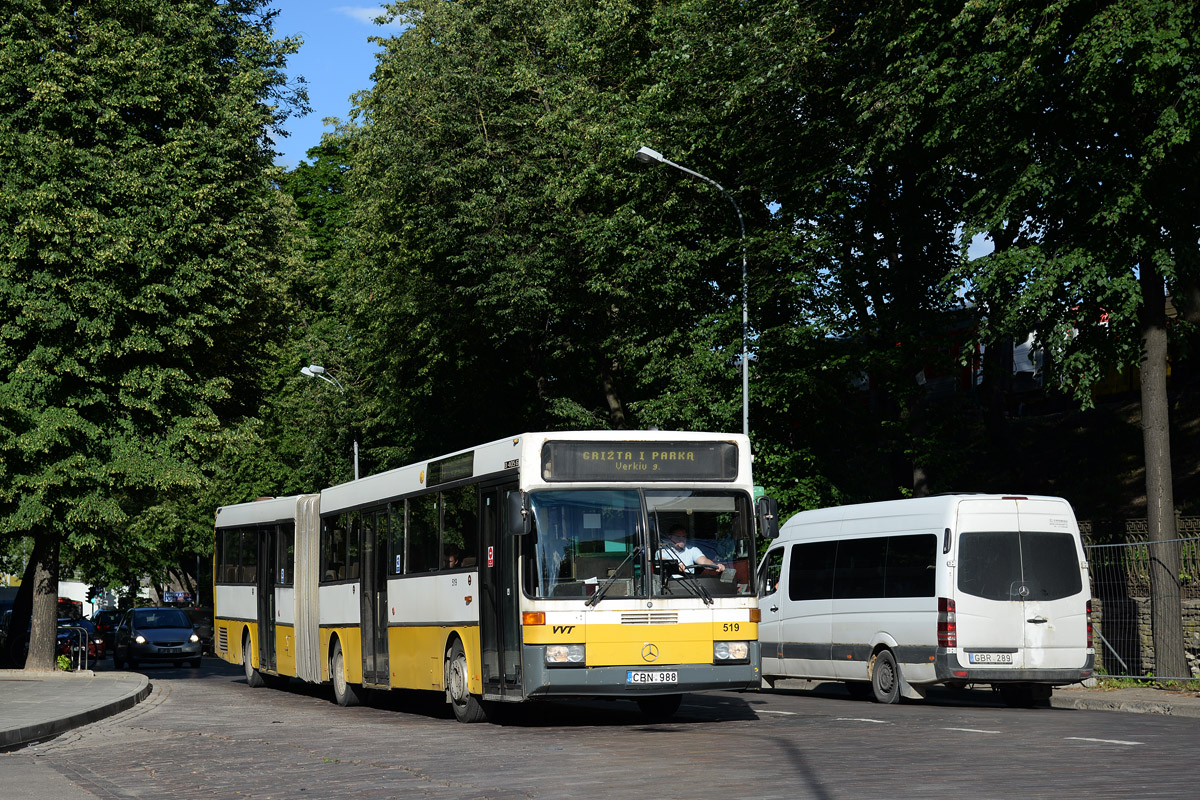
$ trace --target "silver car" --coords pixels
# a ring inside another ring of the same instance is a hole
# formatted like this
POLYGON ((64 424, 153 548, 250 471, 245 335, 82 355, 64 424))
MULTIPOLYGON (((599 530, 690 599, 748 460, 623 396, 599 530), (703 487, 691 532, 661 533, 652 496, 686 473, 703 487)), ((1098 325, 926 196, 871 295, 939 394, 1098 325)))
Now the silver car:
POLYGON ((140 662, 171 662, 177 667, 188 661, 193 668, 200 666, 202 649, 201 641, 187 615, 181 609, 166 607, 153 608, 137 608, 126 613, 115 630, 113 654, 115 667, 119 669, 127 665, 135 670, 140 662))

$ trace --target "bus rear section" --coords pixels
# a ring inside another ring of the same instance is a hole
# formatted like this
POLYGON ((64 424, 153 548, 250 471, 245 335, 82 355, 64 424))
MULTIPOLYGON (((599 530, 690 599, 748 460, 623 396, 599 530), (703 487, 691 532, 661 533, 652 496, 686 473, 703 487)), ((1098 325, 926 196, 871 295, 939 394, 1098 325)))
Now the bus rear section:
POLYGON ((1089 584, 1077 524, 1068 502, 1059 498, 988 495, 955 495, 830 508, 797 514, 783 526, 779 540, 761 561, 763 677, 844 680, 852 692, 884 703, 923 696, 928 685, 992 685, 1010 705, 1029 705, 1048 698, 1052 686, 1078 682, 1091 676, 1094 661, 1089 620, 1089 584))

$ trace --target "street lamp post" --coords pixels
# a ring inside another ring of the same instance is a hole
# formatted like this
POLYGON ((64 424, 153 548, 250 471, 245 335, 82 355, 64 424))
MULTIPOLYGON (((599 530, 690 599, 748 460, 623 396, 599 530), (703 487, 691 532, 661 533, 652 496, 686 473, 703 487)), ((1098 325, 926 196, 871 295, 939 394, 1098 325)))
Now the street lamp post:
POLYGON ((665 164, 710 184, 718 189, 731 203, 737 215, 741 236, 742 262, 742 348, 743 420, 743 433, 749 436, 749 391, 748 368, 748 295, 746 238, 744 220, 740 208, 734 199, 719 183, 704 175, 665 158, 662 154, 648 147, 643 146, 636 152, 635 157, 638 162, 647 165, 665 164))
MULTIPOLYGON (((327 371, 322 365, 312 364, 301 368, 300 372, 307 377, 321 380, 335 387, 339 392, 344 394, 345 388, 336 377, 327 371)), ((356 482, 359 478, 358 447, 357 435, 355 435, 353 441, 353 475, 356 482)))

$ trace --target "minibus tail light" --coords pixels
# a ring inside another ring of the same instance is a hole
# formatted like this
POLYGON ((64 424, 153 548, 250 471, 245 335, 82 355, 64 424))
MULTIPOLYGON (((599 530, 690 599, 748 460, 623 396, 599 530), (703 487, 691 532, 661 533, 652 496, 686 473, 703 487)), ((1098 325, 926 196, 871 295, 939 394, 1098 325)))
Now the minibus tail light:
POLYGON ((1093 638, 1092 605, 1089 599, 1086 604, 1086 646, 1089 650, 1094 647, 1093 638))
POLYGON ((937 638, 939 647, 950 648, 957 648, 957 628, 955 606, 955 601, 948 598, 938 598, 937 638))

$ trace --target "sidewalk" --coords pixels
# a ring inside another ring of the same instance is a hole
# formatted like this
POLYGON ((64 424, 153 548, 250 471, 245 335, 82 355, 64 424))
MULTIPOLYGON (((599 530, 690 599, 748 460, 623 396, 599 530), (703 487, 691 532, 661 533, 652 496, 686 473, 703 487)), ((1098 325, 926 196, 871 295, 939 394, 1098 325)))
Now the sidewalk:
POLYGON ((95 673, 91 671, 34 673, 21 670, 0 670, 0 752, 58 735, 69 730, 107 717, 131 707, 145 698, 151 692, 147 676, 135 673, 95 673))

